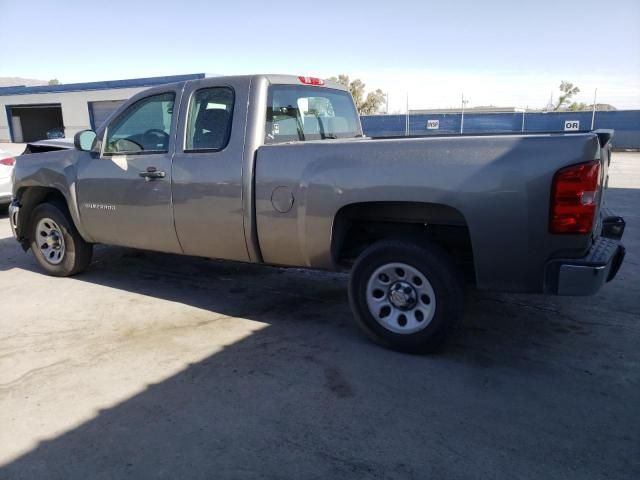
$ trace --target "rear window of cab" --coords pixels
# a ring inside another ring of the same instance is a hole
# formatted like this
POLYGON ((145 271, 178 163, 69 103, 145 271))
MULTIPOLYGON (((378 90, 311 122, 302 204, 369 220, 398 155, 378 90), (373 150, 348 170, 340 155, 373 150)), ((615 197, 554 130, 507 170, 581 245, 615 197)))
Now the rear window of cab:
POLYGON ((359 118, 350 94, 341 90, 308 86, 284 85, 274 85, 269 88, 265 136, 265 144, 344 138, 352 138, 360 136, 359 118))

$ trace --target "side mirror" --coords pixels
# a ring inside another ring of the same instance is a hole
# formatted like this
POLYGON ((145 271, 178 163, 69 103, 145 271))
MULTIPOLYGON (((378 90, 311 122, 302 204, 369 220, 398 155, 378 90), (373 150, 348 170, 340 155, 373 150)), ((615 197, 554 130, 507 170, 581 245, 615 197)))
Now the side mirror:
POLYGON ((92 146, 96 138, 96 133, 91 130, 83 130, 75 134, 74 139, 74 145, 77 150, 86 151, 91 151, 92 146))

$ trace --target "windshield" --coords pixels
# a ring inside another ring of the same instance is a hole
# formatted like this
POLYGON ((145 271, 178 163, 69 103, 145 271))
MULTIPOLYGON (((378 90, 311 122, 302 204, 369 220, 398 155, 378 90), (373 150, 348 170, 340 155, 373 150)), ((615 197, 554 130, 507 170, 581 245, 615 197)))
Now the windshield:
POLYGON ((270 88, 267 111, 265 143, 277 143, 297 141, 331 139, 342 138, 353 138, 361 135, 359 120, 351 95, 345 91, 333 89, 304 86, 286 85, 275 85, 270 88))

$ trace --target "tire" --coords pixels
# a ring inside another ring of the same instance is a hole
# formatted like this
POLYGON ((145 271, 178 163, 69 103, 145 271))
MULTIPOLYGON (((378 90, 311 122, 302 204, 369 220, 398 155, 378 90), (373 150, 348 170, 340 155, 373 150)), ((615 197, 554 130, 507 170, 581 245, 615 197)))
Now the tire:
POLYGON ((437 245, 427 240, 421 242, 420 246, 409 242, 384 239, 370 246, 357 259, 352 270, 349 285, 349 301, 357 323, 373 340, 390 349, 415 354, 431 352, 441 347, 463 317, 464 307, 464 291, 462 275, 455 269, 447 253, 437 245))
POLYGON ((49 275, 62 277, 74 275, 87 269, 91 261, 92 255, 92 244, 87 243, 78 232, 65 205, 58 202, 40 204, 31 213, 30 246, 39 265, 49 275))

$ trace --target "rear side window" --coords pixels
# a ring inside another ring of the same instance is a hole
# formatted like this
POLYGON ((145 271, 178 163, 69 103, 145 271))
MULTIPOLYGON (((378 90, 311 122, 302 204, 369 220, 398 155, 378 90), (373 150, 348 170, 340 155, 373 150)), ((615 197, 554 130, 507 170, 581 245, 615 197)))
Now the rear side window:
POLYGON ((189 108, 185 145, 185 151, 221 150, 225 148, 230 138, 234 101, 234 91, 228 87, 213 87, 199 90, 194 93, 189 108))
POLYGON ((334 89, 291 85, 275 85, 270 88, 267 111, 265 143, 276 143, 298 141, 343 138, 352 138, 360 135, 359 118, 349 92, 334 89))
POLYGON ((165 93, 157 95, 149 96, 138 101, 129 107, 107 127, 104 154, 123 153, 131 154, 140 153, 163 153, 168 151, 175 96, 175 93, 165 93))

